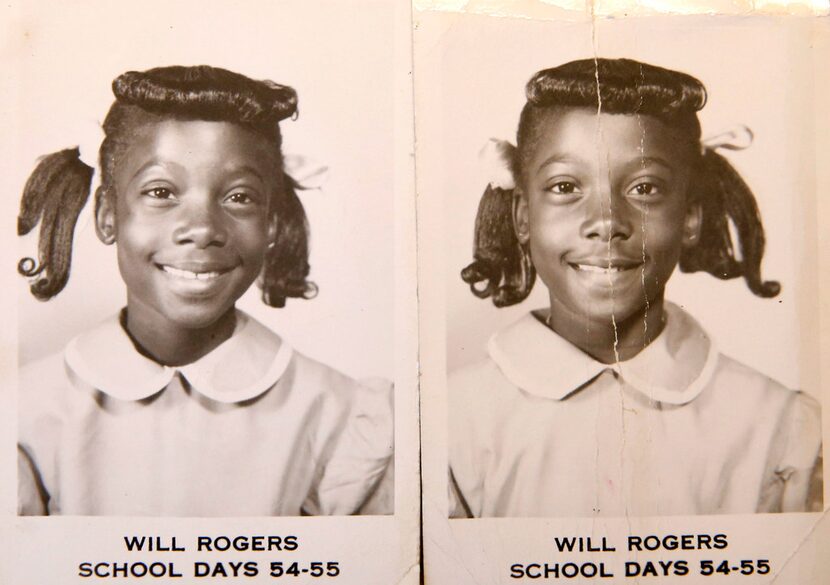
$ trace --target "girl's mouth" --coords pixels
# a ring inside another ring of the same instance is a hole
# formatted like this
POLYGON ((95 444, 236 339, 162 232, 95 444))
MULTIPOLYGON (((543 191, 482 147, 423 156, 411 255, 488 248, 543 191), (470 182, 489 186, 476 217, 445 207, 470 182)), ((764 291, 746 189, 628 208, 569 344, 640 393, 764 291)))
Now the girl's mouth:
POLYGON ((595 274, 602 274, 606 275, 620 273, 638 269, 642 266, 642 262, 624 261, 612 261, 611 263, 589 262, 568 262, 567 264, 576 271, 581 272, 595 274))
POLYGON ((638 286, 641 280, 641 274, 644 264, 642 260, 626 258, 589 257, 566 261, 567 266, 572 272, 574 278, 585 291, 604 295, 613 294, 614 290, 620 290, 638 286))
POLYGON ((158 269, 163 273, 173 292, 189 297, 201 297, 215 293, 223 287, 235 267, 232 265, 218 264, 214 262, 208 263, 183 263, 178 265, 162 264, 157 264, 158 269))
POLYGON ((208 281, 217 278, 228 270, 218 271, 220 270, 202 271, 198 272, 177 268, 167 265, 160 265, 160 268, 165 272, 175 277, 192 280, 208 281))
POLYGON ((605 274, 616 273, 634 269, 637 266, 609 266, 605 267, 586 264, 570 264, 574 269, 583 272, 598 273, 605 274))

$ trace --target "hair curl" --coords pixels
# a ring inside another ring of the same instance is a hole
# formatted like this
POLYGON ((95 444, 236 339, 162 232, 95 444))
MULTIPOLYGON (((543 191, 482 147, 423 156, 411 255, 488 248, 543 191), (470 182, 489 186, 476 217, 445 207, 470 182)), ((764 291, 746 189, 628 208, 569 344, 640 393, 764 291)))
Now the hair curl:
MULTIPOLYGON (((779 282, 762 280, 760 271, 765 241, 763 227, 754 194, 726 159, 711 149, 700 150, 701 129, 697 114, 707 102, 706 89, 700 81, 690 75, 627 59, 584 59, 537 72, 526 85, 526 103, 521 112, 512 164, 513 177, 519 182, 527 159, 541 138, 539 120, 554 107, 590 108, 602 113, 650 116, 677 130, 697 158, 689 192, 689 198, 702 206, 701 236, 695 245, 682 251, 679 266, 683 272, 705 271, 721 279, 743 277, 752 293, 762 297, 774 297, 780 290, 779 282), (736 229, 737 245, 733 242, 730 224, 736 229)), ((528 248, 520 243, 513 228, 513 190, 504 190, 488 186, 482 197, 475 223, 474 261, 461 271, 461 276, 477 297, 490 298, 499 307, 520 303, 530 294, 535 278, 528 248)))
MULTIPOLYGON (((265 255, 262 298, 270 306, 283 307, 287 298, 310 298, 317 290, 309 280, 308 247, 309 231, 304 209, 296 194, 298 186, 282 169, 282 138, 278 122, 297 115, 297 94, 292 88, 269 81, 257 81, 228 70, 203 65, 190 67, 176 66, 155 68, 142 72, 128 71, 113 80, 112 89, 116 99, 106 116, 103 126, 105 137, 100 149, 101 183, 100 196, 114 196, 113 171, 140 127, 168 119, 218 121, 230 122, 262 136, 272 144, 277 155, 280 192, 271 203, 272 222, 279 218, 277 239, 265 255)), ((88 199, 94 170, 79 159, 79 150, 75 148, 48 155, 42 158, 29 178, 23 192, 18 223, 18 233, 23 236, 40 224, 38 259, 23 258, 17 267, 21 274, 32 279, 30 290, 39 300, 47 300, 58 294, 67 283, 71 265, 72 241, 78 215, 88 199)))

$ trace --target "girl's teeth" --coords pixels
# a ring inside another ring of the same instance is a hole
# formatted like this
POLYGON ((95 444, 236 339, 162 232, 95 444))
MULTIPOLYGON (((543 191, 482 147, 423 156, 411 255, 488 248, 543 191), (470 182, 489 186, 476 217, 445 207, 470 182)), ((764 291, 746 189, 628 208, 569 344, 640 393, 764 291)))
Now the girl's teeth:
POLYGON ((588 272, 598 273, 619 272, 625 270, 624 268, 620 267, 603 267, 591 265, 584 265, 578 264, 575 265, 578 270, 588 272))
POLYGON ((219 272, 214 271, 198 273, 186 270, 179 269, 169 266, 163 266, 164 271, 178 277, 183 278, 197 280, 208 280, 219 276, 219 272))

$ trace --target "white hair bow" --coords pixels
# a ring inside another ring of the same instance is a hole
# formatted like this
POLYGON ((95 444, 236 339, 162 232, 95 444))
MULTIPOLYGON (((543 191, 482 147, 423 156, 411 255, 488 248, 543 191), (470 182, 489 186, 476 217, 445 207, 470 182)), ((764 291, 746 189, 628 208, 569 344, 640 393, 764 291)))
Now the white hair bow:
POLYGON ((84 164, 93 169, 94 172, 91 184, 90 193, 94 193, 100 184, 101 176, 99 162, 99 151, 105 135, 101 124, 97 121, 90 121, 82 126, 77 147, 79 151, 79 158, 84 164))
POLYGON ((307 157, 300 155, 288 154, 283 155, 283 164, 284 172, 293 179, 298 188, 302 190, 308 190, 321 189, 328 179, 329 171, 328 167, 320 164, 307 157))
POLYGON ((83 125, 77 146, 80 153, 80 160, 88 166, 94 169, 98 170, 99 150, 105 136, 101 125, 98 121, 90 122, 83 125))
POLYGON ((701 147, 702 151, 709 150, 716 150, 721 148, 729 150, 742 150, 748 148, 753 143, 754 135, 750 128, 744 125, 737 125, 727 131, 701 140, 701 147))
POLYGON ((516 148, 513 144, 507 141, 494 138, 490 138, 479 153, 479 157, 491 187, 506 190, 514 189, 516 185, 513 173, 513 160, 516 148))

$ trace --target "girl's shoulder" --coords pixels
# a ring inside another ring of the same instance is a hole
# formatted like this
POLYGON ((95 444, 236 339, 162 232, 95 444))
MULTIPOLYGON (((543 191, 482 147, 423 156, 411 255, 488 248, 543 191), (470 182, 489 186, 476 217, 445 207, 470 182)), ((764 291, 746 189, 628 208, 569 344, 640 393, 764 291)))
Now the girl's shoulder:
POLYGON ((496 382, 501 371, 493 360, 489 355, 475 362, 462 366, 449 373, 448 378, 448 384, 451 389, 462 389, 469 386, 475 386, 480 385, 486 382, 496 382))
POLYGON ((326 387, 330 387, 335 390, 353 388, 359 386, 357 380, 333 367, 294 349, 292 355, 292 366, 299 382, 316 382, 321 384, 326 387))
POLYGON ((743 408, 755 409, 759 412, 766 411, 776 411, 799 412, 804 416, 819 418, 821 407, 818 401, 808 393, 797 389, 790 388, 760 371, 722 352, 718 356, 718 361, 710 383, 711 396, 728 401, 743 408))
POLYGON ((455 427, 478 426, 490 427, 497 424, 504 407, 521 391, 521 386, 503 372, 502 365, 498 363, 489 354, 477 361, 453 370, 447 377, 448 411, 455 427))
POLYGON ((17 378, 19 409, 22 414, 41 404, 51 409, 60 408, 60 403, 68 398, 66 391, 69 381, 64 358, 64 349, 22 365, 19 369, 17 378))
POLYGON ((241 380, 254 380, 250 387, 257 389, 257 393, 247 392, 243 396, 256 396, 271 389, 279 389, 278 394, 290 393, 310 408, 319 405, 341 411, 347 409, 379 410, 377 403, 391 401, 392 385, 387 381, 358 380, 331 366, 309 356, 297 350, 269 327, 241 311, 237 311, 238 326, 234 336, 214 351, 215 355, 210 354, 195 364, 183 367, 182 371, 187 378, 192 370, 194 380, 205 377, 203 372, 215 372, 215 378, 226 380, 229 384, 241 380), (246 364, 244 370, 248 370, 254 374, 239 369, 238 364, 246 364))
POLYGON ((286 373, 286 382, 296 389, 314 395, 324 403, 328 402, 353 409, 375 412, 380 416, 391 416, 391 407, 393 400, 393 384, 385 379, 376 377, 356 379, 327 364, 294 350, 289 367, 286 373))
POLYGON ((479 394, 487 389, 495 389, 505 386, 522 386, 521 379, 523 375, 525 356, 532 360, 540 345, 540 341, 544 334, 543 327, 531 313, 526 313, 522 317, 493 333, 488 340, 485 348, 486 354, 483 358, 454 370, 448 375, 448 383, 451 392, 464 392, 473 391, 479 394))
POLYGON ((21 366, 18 372, 17 397, 18 438, 20 443, 29 445, 46 441, 56 433, 60 433, 67 421, 72 419, 77 413, 87 411, 90 405, 90 395, 75 391, 71 373, 66 364, 63 349, 21 366))
POLYGON ((113 315, 84 330, 71 339, 62 349, 20 366, 18 373, 18 410, 22 433, 29 422, 39 424, 46 420, 56 423, 70 419, 74 413, 90 408, 96 399, 95 394, 84 390, 95 387, 94 381, 109 372, 119 372, 125 383, 138 382, 130 377, 133 370, 125 371, 113 356, 118 356, 125 345, 131 345, 129 341, 120 340, 118 347, 113 347, 113 331, 120 327, 118 315, 113 315))
POLYGON ((719 385, 727 385, 735 388, 734 392, 750 394, 760 394, 764 397, 777 396, 783 398, 794 395, 799 391, 790 388, 773 378, 751 366, 725 353, 719 351, 717 365, 713 374, 713 383, 719 385))
POLYGON ((66 373, 64 365, 64 349, 60 350, 21 365, 18 371, 18 384, 20 388, 52 386, 59 385, 65 382, 66 378, 66 373))
POLYGON ((458 368, 449 373, 447 377, 447 385, 451 400, 455 398, 463 401, 474 398, 479 401, 486 398, 496 398, 504 388, 515 386, 505 377, 498 364, 489 355, 476 361, 458 368))

